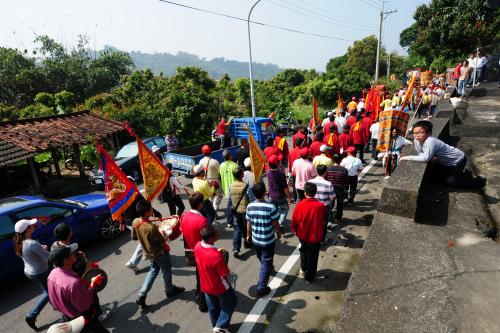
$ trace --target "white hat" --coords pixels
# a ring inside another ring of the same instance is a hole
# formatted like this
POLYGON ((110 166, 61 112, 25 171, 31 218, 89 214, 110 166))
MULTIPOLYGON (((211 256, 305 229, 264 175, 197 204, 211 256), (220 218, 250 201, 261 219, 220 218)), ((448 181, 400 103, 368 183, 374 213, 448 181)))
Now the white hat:
POLYGON ((197 174, 201 172, 202 171, 204 171, 204 167, 202 165, 198 164, 194 166, 193 170, 194 174, 197 174))
POLYGON ((320 146, 320 150, 321 152, 325 152, 331 149, 331 147, 327 145, 324 144, 320 146))
POLYGON ((35 218, 29 220, 27 219, 22 219, 15 223, 15 232, 19 233, 23 233, 30 225, 33 225, 37 223, 37 219, 35 218))
POLYGON ((243 163, 246 168, 247 166, 247 168, 251 166, 251 160, 248 156, 246 159, 245 157, 244 163, 243 163))
POLYGON ((81 316, 68 322, 55 324, 49 327, 47 333, 77 333, 81 332, 84 327, 85 321, 84 317, 82 316, 81 316))
POLYGON ((330 111, 327 113, 327 117, 328 116, 332 115, 332 111, 330 111))
POLYGON ((161 149, 157 146, 155 144, 154 146, 152 146, 151 150, 154 154, 155 153, 161 149))

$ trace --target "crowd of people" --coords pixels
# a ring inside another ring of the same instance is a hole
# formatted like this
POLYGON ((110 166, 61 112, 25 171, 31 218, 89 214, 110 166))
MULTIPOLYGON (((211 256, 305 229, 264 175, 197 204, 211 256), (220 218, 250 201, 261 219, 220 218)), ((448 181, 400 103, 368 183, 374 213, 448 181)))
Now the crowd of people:
MULTIPOLYGON (((453 79, 457 81, 457 93, 461 96, 465 96, 465 87, 477 86, 484 82, 486 82, 488 78, 488 71, 494 66, 493 57, 489 52, 480 51, 477 54, 471 53, 468 59, 464 60, 454 68, 453 79)), ((500 67, 500 59, 498 64, 500 67)), ((500 86, 500 78, 499 80, 499 88, 500 86)))

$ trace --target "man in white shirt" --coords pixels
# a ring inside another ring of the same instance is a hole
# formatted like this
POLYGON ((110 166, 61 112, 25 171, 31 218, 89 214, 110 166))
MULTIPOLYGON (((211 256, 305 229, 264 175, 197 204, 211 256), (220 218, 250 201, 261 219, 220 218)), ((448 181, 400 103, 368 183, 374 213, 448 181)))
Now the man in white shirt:
POLYGON ((358 112, 361 111, 362 108, 365 108, 364 98, 360 98, 358 103, 357 108, 358 112))
POLYGON ((348 172, 348 198, 347 203, 351 205, 353 204, 354 198, 356 194, 358 181, 358 174, 363 170, 363 165, 360 159, 355 157, 356 150, 353 146, 346 149, 348 156, 342 160, 340 165, 346 168, 348 172))
POLYGON ((339 116, 335 118, 335 122, 339 131, 339 135, 340 133, 340 132, 343 128, 346 123, 347 120, 345 116, 347 114, 343 110, 339 116))
POLYGON ((327 112, 326 117, 327 118, 324 118, 321 124, 322 127, 324 128, 329 121, 330 123, 330 119, 329 118, 331 114, 332 116, 332 112, 331 111, 327 112))
POLYGON ((371 125, 369 130, 371 134, 371 155, 372 159, 377 160, 378 160, 378 153, 376 148, 378 143, 379 124, 378 120, 371 125))

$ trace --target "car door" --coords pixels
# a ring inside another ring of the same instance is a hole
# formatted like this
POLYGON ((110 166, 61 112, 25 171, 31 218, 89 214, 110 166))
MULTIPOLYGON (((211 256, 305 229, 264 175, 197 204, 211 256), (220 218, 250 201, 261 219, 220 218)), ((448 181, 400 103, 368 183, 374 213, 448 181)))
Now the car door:
POLYGON ((14 224, 11 219, 8 215, 0 216, 0 281, 6 281, 11 280, 21 275, 23 271, 23 264, 22 259, 16 256, 14 250, 13 244, 14 228, 14 224))
POLYGON ((71 227, 74 235, 78 235, 78 226, 74 224, 73 209, 69 207, 47 204, 42 204, 14 212, 16 220, 38 218, 38 225, 32 237, 41 243, 49 246, 55 241, 54 233, 54 229, 59 223, 64 222, 68 223, 71 227))

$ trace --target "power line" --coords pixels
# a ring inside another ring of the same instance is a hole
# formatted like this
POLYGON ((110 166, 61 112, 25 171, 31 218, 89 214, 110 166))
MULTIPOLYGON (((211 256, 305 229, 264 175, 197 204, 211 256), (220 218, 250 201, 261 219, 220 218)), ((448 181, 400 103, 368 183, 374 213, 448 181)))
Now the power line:
POLYGON ((376 30, 374 28, 370 29, 362 28, 343 24, 327 19, 322 18, 317 15, 312 15, 302 10, 298 10, 282 4, 280 3, 275 2, 271 0, 266 1, 270 3, 285 9, 296 13, 302 15, 306 16, 315 20, 324 22, 330 24, 339 26, 350 29, 357 30, 363 30, 372 31, 376 30))
MULTIPOLYGON (((250 22, 254 24, 279 30, 297 33, 299 34, 324 38, 343 41, 353 42, 355 40, 341 38, 332 36, 314 33, 307 32, 294 29, 268 24, 261 22, 251 20, 250 22)), ((195 7, 166 0, 158 0, 161 2, 172 5, 189 9, 196 11, 214 15, 223 17, 239 21, 247 22, 247 20, 243 18, 238 17, 213 11, 195 7)))
POLYGON ((369 2, 366 0, 358 0, 361 2, 373 8, 380 10, 382 8, 378 6, 373 4, 374 3, 369 2))

